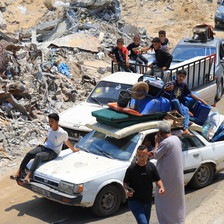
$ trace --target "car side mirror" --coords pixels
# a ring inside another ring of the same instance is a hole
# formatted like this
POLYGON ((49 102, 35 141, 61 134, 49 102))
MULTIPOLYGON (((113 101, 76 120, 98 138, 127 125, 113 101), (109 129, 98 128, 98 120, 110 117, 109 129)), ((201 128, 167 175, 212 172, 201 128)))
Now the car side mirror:
POLYGON ((219 61, 222 63, 224 63, 224 57, 219 61))

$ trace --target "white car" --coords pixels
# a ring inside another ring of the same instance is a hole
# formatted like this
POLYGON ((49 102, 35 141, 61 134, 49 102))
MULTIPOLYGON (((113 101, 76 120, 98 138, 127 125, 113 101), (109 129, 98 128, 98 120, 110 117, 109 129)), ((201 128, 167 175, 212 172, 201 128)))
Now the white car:
POLYGON ((137 82, 141 75, 140 74, 124 72, 116 72, 104 78, 100 81, 86 100, 87 101, 75 105, 59 114, 60 119, 59 124, 63 129, 67 131, 69 135, 69 139, 72 140, 78 141, 80 136, 84 136, 92 130, 88 128, 84 124, 95 121, 95 119, 90 112, 102 109, 107 107, 107 103, 112 102, 116 102, 118 98, 120 91, 130 89, 137 82))
MULTIPOLYGON (((144 138, 148 135, 154 136, 158 131, 158 129, 150 129, 126 137, 118 140, 114 138, 109 137, 103 133, 92 131, 81 140, 76 146, 80 151, 72 154, 71 149, 63 150, 57 159, 42 164, 35 172, 30 184, 23 184, 22 178, 17 180, 18 184, 35 192, 49 199, 65 204, 74 206, 91 207, 94 213, 99 216, 108 216, 116 212, 119 208, 120 204, 126 200, 126 195, 123 186, 123 180, 126 170, 130 164, 136 160, 136 151, 138 146, 142 144, 144 138)), ((224 141, 210 143, 198 132, 192 131, 192 135, 181 136, 180 139, 182 143, 184 172, 184 179, 185 185, 189 183, 196 188, 204 187, 211 183, 215 173, 224 170, 224 141)), ((150 160, 155 164, 156 160, 150 160)), ((30 162, 27 167, 30 167, 30 162)))

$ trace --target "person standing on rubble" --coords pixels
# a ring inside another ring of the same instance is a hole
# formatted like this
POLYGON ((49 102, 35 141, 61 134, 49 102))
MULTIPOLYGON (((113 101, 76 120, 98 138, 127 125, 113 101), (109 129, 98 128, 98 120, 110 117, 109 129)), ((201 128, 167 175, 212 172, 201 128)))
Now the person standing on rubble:
POLYGON ((53 113, 48 116, 49 120, 49 125, 50 127, 48 131, 48 136, 45 140, 43 145, 39 145, 35 148, 28 152, 22 161, 19 169, 15 175, 11 175, 10 178, 13 179, 19 178, 24 170, 31 159, 35 159, 34 160, 29 171, 24 179, 25 184, 30 182, 30 178, 31 176, 37 168, 40 162, 43 162, 52 160, 56 158, 60 153, 64 142, 73 152, 76 152, 80 150, 78 149, 74 149, 73 145, 71 143, 68 139, 68 133, 58 126, 59 118, 58 114, 54 113, 53 113))
POLYGON ((156 168, 153 163, 148 161, 148 148, 144 145, 140 145, 137 150, 137 162, 130 165, 127 170, 124 179, 124 187, 126 191, 128 198, 128 204, 138 224, 149 224, 151 214, 152 198, 152 191, 153 187, 152 182, 155 181, 159 189, 159 194, 164 195, 165 191, 164 187, 156 168))
POLYGON ((166 191, 164 195, 162 196, 159 194, 158 189, 156 189, 155 200, 156 211, 159 223, 162 224, 184 224, 185 218, 185 209, 184 186, 183 164, 182 155, 182 149, 181 142, 178 137, 171 134, 171 124, 167 121, 162 121, 159 126, 159 131, 155 138, 155 147, 153 151, 149 152, 149 156, 158 160, 156 166, 164 185, 166 191))
POLYGON ((112 49, 108 54, 109 57, 125 71, 127 72, 131 72, 136 73, 136 69, 129 63, 128 51, 126 47, 124 47, 124 40, 122 38, 118 38, 120 39, 117 39, 117 46, 112 49))

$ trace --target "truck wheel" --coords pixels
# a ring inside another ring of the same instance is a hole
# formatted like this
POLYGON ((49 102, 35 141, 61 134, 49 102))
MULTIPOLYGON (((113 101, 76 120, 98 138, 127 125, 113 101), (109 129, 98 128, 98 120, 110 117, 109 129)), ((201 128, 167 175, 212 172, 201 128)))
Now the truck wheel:
POLYGON ((119 208, 120 207, 121 199, 119 189, 115 186, 111 185, 107 185, 109 186, 106 186, 102 189, 101 189, 99 193, 98 193, 93 206, 91 208, 94 214, 101 217, 109 216, 116 212, 119 208))
POLYGON ((223 91, 223 85, 222 81, 218 81, 217 84, 217 90, 216 101, 219 101, 221 99, 223 91))
POLYGON ((215 171, 213 165, 208 163, 206 164, 202 164, 198 169, 191 180, 189 184, 191 186, 196 189, 202 188, 210 184, 212 181, 214 177, 215 171))

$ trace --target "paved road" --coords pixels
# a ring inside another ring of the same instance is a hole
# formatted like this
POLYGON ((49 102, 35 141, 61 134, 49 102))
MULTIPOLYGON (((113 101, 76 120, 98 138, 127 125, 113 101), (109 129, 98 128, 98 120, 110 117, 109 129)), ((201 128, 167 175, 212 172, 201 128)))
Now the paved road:
MULTIPOLYGON (((0 213, 1 215, 0 224, 9 224, 13 223, 20 224, 33 224, 52 223, 75 224, 93 223, 96 224, 132 224, 136 223, 134 218, 128 208, 127 204, 123 204, 117 214, 108 218, 99 218, 93 215, 90 209, 86 208, 72 207, 59 204, 41 197, 27 190, 20 187, 13 181, 8 178, 9 174, 8 174, 0 180, 0 213)), ((192 190, 187 187, 185 196, 186 202, 186 214, 188 214, 201 204, 212 192, 216 188, 219 183, 224 181, 224 172, 216 175, 212 185, 199 190, 192 190)), ((158 223, 154 204, 152 207, 152 213, 151 224, 155 224, 158 223)), ((221 101, 217 103, 217 109, 221 112, 224 108, 224 96, 221 101)))
MULTIPOLYGON (((56 221, 62 221, 59 223, 68 224, 82 224, 86 223, 103 224, 132 224, 136 223, 134 218, 128 208, 127 204, 123 204, 117 214, 111 217, 107 218, 99 218, 93 215, 90 209, 86 208, 73 207, 62 205, 52 201, 48 200, 37 195, 32 192, 17 186, 15 182, 11 180, 7 176, 0 181, 1 186, 0 193, 0 204, 1 224, 9 224, 13 223, 20 224, 33 224, 52 223, 56 223, 56 221)), ((186 187, 186 192, 185 196, 186 202, 186 213, 188 214, 201 204, 200 203, 216 189, 218 184, 222 181, 224 181, 224 173, 216 174, 213 184, 205 188, 198 190, 192 190, 186 187)), ((151 224, 154 224, 158 223, 155 210, 154 204, 152 208, 152 213, 151 224)))

